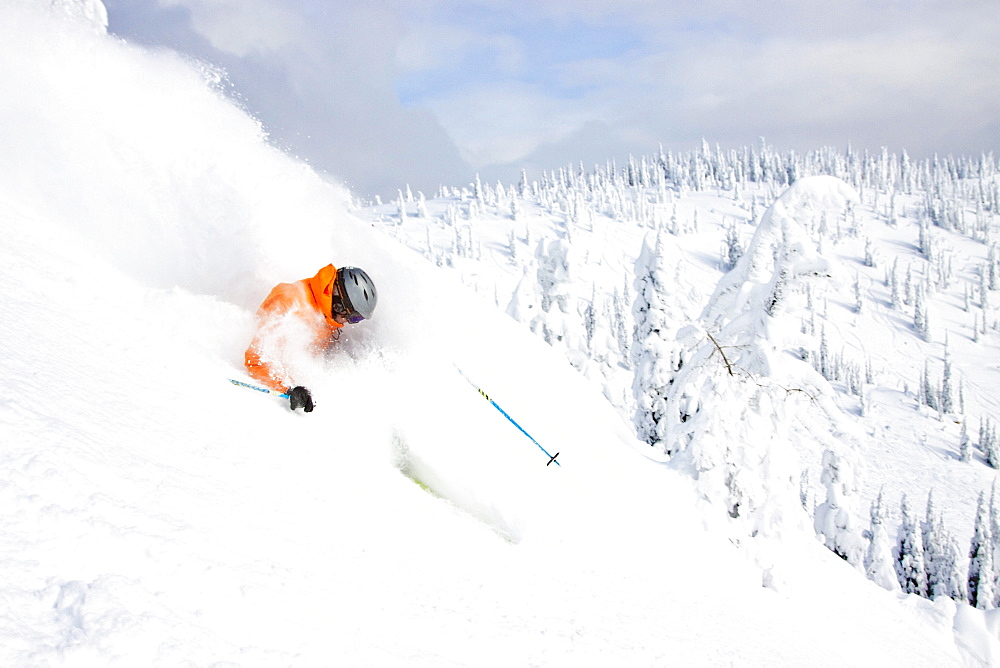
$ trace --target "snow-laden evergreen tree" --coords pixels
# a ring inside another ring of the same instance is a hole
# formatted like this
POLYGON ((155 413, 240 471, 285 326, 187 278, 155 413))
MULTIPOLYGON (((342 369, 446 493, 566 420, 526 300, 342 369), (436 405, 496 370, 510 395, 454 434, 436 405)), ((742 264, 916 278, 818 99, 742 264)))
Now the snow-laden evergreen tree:
POLYGON ((536 274, 541 312, 534 316, 539 321, 533 324, 533 331, 541 331, 543 338, 551 345, 561 344, 569 348, 574 348, 577 328, 569 322, 571 308, 575 308, 576 302, 572 272, 572 249, 564 239, 539 240, 535 255, 537 266, 536 274))
POLYGON ((473 185, 473 194, 476 201, 482 203, 485 201, 485 194, 483 185, 480 178, 479 174, 477 172, 473 185))
POLYGON ((596 286, 593 286, 590 300, 585 304, 582 316, 587 351, 593 356, 594 348, 594 339, 597 329, 598 322, 597 309, 597 301, 598 299, 596 286))
POLYGON ((963 462, 970 462, 972 458, 972 447, 971 440, 968 434, 967 425, 967 418, 963 415, 961 419, 961 427, 959 447, 960 460, 963 462))
POLYGON ((667 392, 682 364, 682 350, 676 339, 676 331, 683 322, 682 311, 672 302, 671 292, 674 288, 677 260, 665 245, 662 231, 647 236, 636 262, 635 277, 636 300, 633 306, 634 328, 634 341, 631 347, 634 367, 633 390, 636 401, 635 425, 638 437, 651 445, 659 445, 663 440, 667 426, 665 416, 667 392))
POLYGON ((989 512, 986 506, 985 495, 980 493, 974 527, 974 532, 970 547, 968 577, 968 593, 970 605, 985 610, 994 608, 995 586, 993 537, 990 525, 989 512))
POLYGON ((904 593, 913 593, 924 597, 928 595, 926 570, 922 537, 919 522, 912 512, 905 493, 901 501, 902 524, 900 530, 896 550, 896 571, 901 588, 904 593))
POLYGON ((539 321, 537 317, 540 312, 540 300, 537 289, 536 268, 533 262, 529 262, 522 269, 522 274, 507 306, 506 313, 519 322, 526 324, 537 334, 535 326, 539 321))
POLYGON ((794 346, 782 334, 799 336, 795 328, 770 326, 776 318, 798 317, 802 296, 801 284, 827 278, 830 264, 818 252, 807 227, 827 210, 841 211, 845 203, 858 195, 841 180, 830 177, 801 177, 767 209, 738 264, 722 278, 696 324, 679 332, 688 353, 668 392, 665 416, 667 431, 659 446, 680 465, 696 472, 698 489, 709 499, 721 505, 749 531, 765 535, 779 525, 788 526, 790 507, 800 507, 796 479, 801 469, 797 453, 811 447, 821 452, 830 449, 855 463, 857 443, 840 424, 843 415, 833 402, 834 389, 808 363, 788 352, 794 346), (831 438, 833 432, 844 434, 838 439, 831 438))
POLYGON ((853 309, 856 314, 861 314, 863 309, 863 297, 859 274, 855 274, 855 277, 852 288, 854 297, 854 305, 853 309))
POLYGON ((814 509, 814 504, 812 498, 812 492, 810 488, 809 473, 808 469, 806 469, 801 472, 799 487, 799 496, 801 505, 803 509, 810 513, 812 513, 814 509))
POLYGON ((830 380, 834 379, 833 367, 826 336, 825 325, 821 327, 819 357, 818 361, 819 365, 817 369, 825 379, 830 380))
POLYGON ((626 276, 624 291, 620 291, 616 288, 613 297, 613 317, 614 321, 613 328, 618 345, 621 363, 628 368, 632 367, 631 358, 632 322, 630 303, 626 276))
POLYGON ((514 230, 511 230, 508 239, 509 259, 511 263, 516 266, 520 264, 519 258, 520 248, 520 243, 514 230))
POLYGON ((893 554, 893 545, 888 535, 885 525, 885 513, 883 499, 882 491, 870 507, 870 527, 867 537, 869 541, 864 561, 864 565, 866 576, 881 587, 893 592, 901 591, 895 568, 895 560, 893 554))
POLYGON ((947 537, 946 550, 948 567, 945 572, 949 574, 949 578, 946 583, 946 587, 950 592, 949 596, 953 599, 965 603, 968 599, 968 593, 967 588, 968 580, 965 567, 966 561, 964 551, 955 536, 948 532, 947 537))
POLYGON ((943 517, 938 513, 934 504, 932 491, 928 496, 925 520, 922 527, 928 594, 932 599, 941 596, 957 599, 964 599, 961 583, 963 579, 958 571, 958 557, 954 549, 955 543, 945 529, 943 517))
POLYGON ((865 554, 865 546, 861 532, 854 525, 853 515, 857 494, 857 490, 853 471, 849 463, 830 449, 823 453, 823 468, 821 481, 826 489, 826 500, 816 508, 814 519, 814 527, 817 534, 823 536, 825 545, 836 554, 858 568, 862 568, 865 554))
POLYGON ((908 306, 912 304, 913 300, 913 290, 914 292, 912 273, 912 266, 908 264, 903 285, 903 304, 908 306))
POLYGON ((929 360, 925 358, 924 365, 921 377, 920 399, 921 403, 934 410, 938 410, 938 396, 937 389, 930 376, 929 365, 929 360))
POLYGON ((918 248, 923 256, 929 261, 933 260, 934 252, 934 243, 927 219, 921 219, 918 228, 918 248))
POLYGON ((988 253, 986 266, 987 284, 988 289, 992 290, 996 290, 1000 289, 1000 274, 997 270, 997 253, 996 244, 989 244, 988 253))
POLYGON ((901 296, 898 275, 898 258, 896 258, 893 263, 892 269, 889 275, 890 302, 893 308, 899 309, 903 306, 903 301, 901 296))
POLYGON ((406 221, 407 217, 406 204, 402 190, 398 190, 397 204, 398 224, 403 225, 406 221))
POLYGON ((980 290, 980 304, 983 312, 984 324, 987 316, 987 314, 991 304, 987 274, 984 266, 980 271, 980 278, 979 282, 980 290))
POLYGON ((743 253, 743 249, 740 241, 737 224, 733 223, 727 225, 723 258, 723 268, 728 271, 733 268, 743 253))
POLYGON ((949 352, 948 337, 946 334, 944 348, 944 364, 940 394, 940 409, 943 413, 950 414, 954 412, 954 404, 951 357, 949 352))
POLYGON ((991 421, 987 439, 988 445, 986 452, 987 463, 994 469, 1000 469, 1000 441, 997 434, 996 426, 991 421))
POLYGON ((997 493, 997 483, 994 479, 989 500, 989 508, 988 512, 990 529, 993 542, 993 550, 994 580, 996 589, 995 594, 995 606, 1000 605, 1000 498, 997 493))
POLYGON ((1000 442, 997 437, 996 427, 989 418, 981 418, 979 434, 979 447, 989 465, 994 468, 1000 468, 1000 442))
POLYGON ((931 335, 930 320, 926 302, 927 300, 925 288, 921 285, 916 287, 914 294, 914 326, 919 336, 926 341, 931 341, 931 335))

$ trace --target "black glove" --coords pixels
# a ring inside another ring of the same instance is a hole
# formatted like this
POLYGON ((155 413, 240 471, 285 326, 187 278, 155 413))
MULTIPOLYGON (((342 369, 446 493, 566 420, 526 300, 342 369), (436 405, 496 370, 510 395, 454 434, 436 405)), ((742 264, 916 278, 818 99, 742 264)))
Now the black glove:
POLYGON ((310 391, 306 388, 302 386, 296 386, 288 390, 290 405, 291 410, 295 410, 300 407, 307 413, 313 411, 314 405, 310 391))

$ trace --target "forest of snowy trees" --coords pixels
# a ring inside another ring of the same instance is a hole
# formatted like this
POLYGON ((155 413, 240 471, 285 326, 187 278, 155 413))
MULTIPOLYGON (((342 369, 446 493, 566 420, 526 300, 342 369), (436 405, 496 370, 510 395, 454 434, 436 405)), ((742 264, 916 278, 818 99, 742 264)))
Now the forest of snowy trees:
POLYGON ((825 545, 883 587, 931 597, 946 596, 983 608, 1000 605, 1000 528, 996 492, 981 495, 968 540, 951 533, 929 488, 923 520, 911 508, 916 489, 898 499, 898 510, 879 492, 866 513, 858 489, 868 444, 837 426, 847 414, 864 421, 887 391, 909 402, 912 419, 936 421, 952 460, 968 467, 1000 468, 1000 455, 991 394, 982 382, 967 383, 977 359, 996 352, 1000 280, 995 235, 1000 216, 1000 165, 993 155, 912 160, 905 153, 825 149, 803 154, 776 151, 763 142, 758 146, 726 151, 708 146, 680 154, 666 152, 592 167, 569 166, 510 184, 475 181, 463 187, 442 187, 432 200, 405 187, 392 204, 378 202, 364 210, 378 225, 440 266, 460 271, 466 283, 566 355, 570 363, 594 382, 656 455, 697 471, 700 490, 756 535, 789 498, 806 509, 825 545), (893 347, 866 345, 891 335, 893 347))

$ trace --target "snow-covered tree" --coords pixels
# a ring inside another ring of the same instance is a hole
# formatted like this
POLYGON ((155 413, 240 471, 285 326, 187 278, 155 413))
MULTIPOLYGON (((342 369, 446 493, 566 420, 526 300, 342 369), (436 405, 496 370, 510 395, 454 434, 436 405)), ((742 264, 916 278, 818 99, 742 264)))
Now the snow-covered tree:
POLYGON ((860 279, 859 275, 855 273, 855 277, 852 288, 854 296, 854 305, 853 309, 856 314, 861 314, 863 310, 863 297, 860 279))
POLYGON ((989 244, 986 266, 987 286, 989 290, 996 290, 1000 289, 1000 272, 997 271, 997 249, 996 244, 989 244))
POLYGON ((971 440, 968 434, 967 425, 967 418, 963 415, 961 419, 961 427, 959 447, 960 460, 964 462, 970 462, 972 458, 972 447, 971 440))
POLYGON ((952 367, 947 335, 946 335, 944 349, 944 364, 940 394, 940 410, 944 413, 949 414, 954 412, 954 402, 952 376, 952 367))
POLYGON ((569 321, 569 316, 576 303, 571 265, 571 247, 564 239, 556 239, 551 241, 540 240, 536 249, 535 258, 537 265, 536 275, 541 312, 535 316, 539 321, 533 326, 542 333, 544 339, 551 345, 559 343, 568 347, 572 347, 576 329, 569 321))
POLYGON ((893 592, 900 592, 901 588, 895 570, 895 560, 893 554, 893 546, 885 526, 885 514, 883 502, 883 494, 881 491, 870 509, 870 529, 868 534, 869 544, 865 555, 864 564, 866 576, 881 587, 893 592))
POLYGON ((728 226, 727 225, 723 257, 723 265, 726 270, 732 269, 743 254, 743 250, 739 236, 737 224, 733 223, 728 226))
POLYGON ((1000 443, 997 436, 996 427, 989 418, 981 419, 979 434, 979 448, 984 455, 988 464, 994 468, 1000 468, 1000 443))
POLYGON ((513 293, 505 312, 519 322, 527 324, 532 327, 541 310, 539 304, 539 297, 537 291, 537 284, 533 264, 529 264, 523 267, 522 275, 513 293))
POLYGON ((635 275, 636 300, 633 307, 634 325, 634 341, 631 348, 634 368, 633 392, 636 400, 635 424, 638 437, 651 445, 658 445, 664 438, 667 425, 665 418, 667 392, 683 362, 681 349, 676 338, 676 332, 682 321, 681 312, 675 308, 669 295, 674 282, 673 269, 668 263, 668 252, 661 232, 657 232, 654 238, 647 236, 636 262, 635 275))
POLYGON ((932 409, 938 410, 938 394, 937 389, 930 376, 929 361, 925 357, 920 384, 920 402, 932 409))
POLYGON ((516 266, 519 265, 520 246, 520 242, 514 230, 511 230, 508 237, 509 258, 511 263, 516 266))
POLYGON ((889 274, 888 280, 890 291, 890 301, 893 308, 899 309, 903 306, 903 301, 900 290, 898 275, 898 258, 895 258, 892 268, 889 274))
POLYGON ((593 355, 593 345, 598 323, 597 308, 596 304, 598 299, 596 285, 592 289, 591 299, 585 304, 582 316, 585 339, 588 351, 593 355))
POLYGON ((667 430, 660 447, 697 473, 698 489, 753 532, 769 532, 779 514, 786 523, 790 506, 799 507, 797 444, 808 443, 823 450, 832 449, 845 458, 857 444, 848 437, 835 444, 827 424, 817 429, 817 418, 835 423, 841 414, 832 401, 833 389, 808 363, 785 352, 791 347, 781 334, 792 329, 773 325, 794 307, 805 283, 827 277, 830 263, 820 255, 806 225, 828 208, 840 209, 845 201, 858 197, 845 183, 829 176, 800 178, 765 211, 743 256, 721 280, 697 322, 678 333, 688 353, 668 392, 665 415, 667 430), (800 388, 804 392, 789 392, 787 388, 800 388))
POLYGON ((923 525, 923 541, 928 593, 931 598, 942 596, 957 599, 964 599, 963 579, 958 572, 958 555, 955 549, 956 544, 945 529, 943 517, 938 513, 934 504, 932 491, 928 496, 926 515, 923 525))
POLYGON ((854 526, 853 513, 856 496, 856 487, 853 470, 847 462, 831 450, 826 450, 823 456, 822 482, 826 489, 826 500, 817 507, 814 518, 814 527, 817 534, 823 536, 825 544, 830 550, 856 567, 862 567, 865 554, 865 547, 861 532, 854 526))
POLYGON ((613 308, 612 312, 613 322, 613 329, 618 345, 621 362, 628 368, 632 367, 631 358, 632 322, 627 276, 623 291, 619 291, 616 287, 613 297, 613 308))
POLYGON ((819 355, 818 360, 818 370, 822 376, 828 380, 834 379, 833 367, 826 335, 826 328, 821 326, 819 355))
POLYGON ((901 589, 906 593, 913 593, 926 597, 928 592, 922 535, 918 521, 912 512, 905 494, 901 501, 902 524, 900 530, 896 550, 896 570, 901 589))
POLYGON ((864 262, 865 266, 874 268, 876 265, 875 253, 871 239, 866 237, 865 241, 864 256, 864 262))
POLYGON ((969 604, 983 610, 994 608, 995 585, 993 536, 990 525, 989 512, 986 507, 985 496, 982 492, 979 497, 974 527, 974 534, 971 542, 969 555, 968 586, 969 604))
POLYGON ((989 502, 989 511, 988 509, 990 531, 993 543, 993 552, 994 578, 995 589, 994 593, 995 597, 994 603, 995 607, 1000 606, 1000 565, 1000 498, 997 493, 997 483, 995 479, 992 487, 989 502))
POLYGON ((406 204, 402 190, 398 190, 397 204, 398 224, 403 225, 406 221, 407 217, 406 204))
POLYGON ((922 285, 915 288, 914 299, 914 326, 919 336, 926 341, 931 341, 931 335, 930 318, 928 312, 926 301, 926 291, 922 285))
POLYGON ((908 264, 903 284, 903 304, 907 306, 913 304, 913 290, 914 292, 912 273, 912 266, 908 264))

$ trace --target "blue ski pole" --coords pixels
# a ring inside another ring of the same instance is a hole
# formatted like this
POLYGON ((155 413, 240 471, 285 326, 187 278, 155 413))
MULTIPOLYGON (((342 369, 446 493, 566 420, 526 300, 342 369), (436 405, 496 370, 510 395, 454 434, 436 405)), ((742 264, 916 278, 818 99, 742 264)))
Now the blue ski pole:
POLYGON ((561 463, 556 459, 560 453, 558 452, 554 455, 551 454, 540 444, 503 409, 469 378, 464 373, 461 369, 456 366, 457 371, 479 392, 479 394, 488 401, 508 420, 540 449, 549 458, 546 467, 553 463, 561 467, 561 463))
POLYGON ((288 394, 280 391, 255 385, 234 379, 228 379, 235 385, 245 387, 260 392, 273 395, 282 398, 289 398, 288 394))

